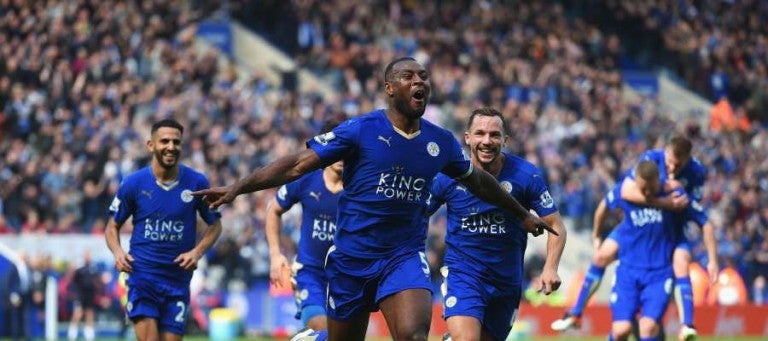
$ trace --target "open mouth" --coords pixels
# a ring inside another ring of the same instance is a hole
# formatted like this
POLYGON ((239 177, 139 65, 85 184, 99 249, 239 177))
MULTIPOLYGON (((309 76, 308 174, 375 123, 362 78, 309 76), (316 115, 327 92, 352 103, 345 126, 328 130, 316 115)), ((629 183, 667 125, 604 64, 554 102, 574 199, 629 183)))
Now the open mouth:
POLYGON ((415 91, 413 95, 413 98, 419 101, 425 100, 426 94, 425 90, 421 89, 416 91, 415 91))

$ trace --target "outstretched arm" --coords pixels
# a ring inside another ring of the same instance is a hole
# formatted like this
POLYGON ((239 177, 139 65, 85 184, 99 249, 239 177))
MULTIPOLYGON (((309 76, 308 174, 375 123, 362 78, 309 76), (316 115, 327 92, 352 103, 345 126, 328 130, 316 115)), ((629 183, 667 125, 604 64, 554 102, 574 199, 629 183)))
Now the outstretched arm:
POLYGON ((282 225, 281 216, 285 211, 279 204, 276 199, 273 198, 268 205, 265 220, 265 233, 269 251, 270 265, 270 282, 278 287, 282 286, 281 276, 283 267, 288 267, 288 262, 286 258, 281 252, 279 242, 280 232, 282 225))
POLYGON ((298 178, 304 174, 317 169, 321 168, 321 160, 315 151, 311 149, 306 149, 298 153, 283 157, 264 167, 254 170, 251 174, 232 185, 225 187, 221 187, 206 189, 191 193, 196 196, 203 196, 205 201, 209 204, 212 209, 217 209, 220 205, 231 202, 240 194, 249 193, 282 185, 298 178))
POLYGON ((222 228, 220 219, 209 225, 206 229, 201 239, 193 249, 177 256, 174 262, 179 264, 183 268, 188 271, 196 270, 198 260, 209 250, 221 234, 222 228))
POLYGON ((543 292, 548 295, 559 288, 561 284, 561 280, 558 274, 558 270, 560 261, 566 242, 567 233, 561 217, 559 213, 556 212, 543 217, 541 219, 559 233, 557 234, 548 233, 546 260, 541 274, 539 277, 539 284, 538 291, 543 292))
POLYGON ((526 209, 512 196, 505 190, 501 186, 495 178, 484 170, 476 167, 466 178, 460 180, 472 193, 480 199, 512 213, 516 218, 520 220, 525 230, 536 236, 540 235, 544 229, 553 234, 558 235, 557 231, 532 214, 526 209))

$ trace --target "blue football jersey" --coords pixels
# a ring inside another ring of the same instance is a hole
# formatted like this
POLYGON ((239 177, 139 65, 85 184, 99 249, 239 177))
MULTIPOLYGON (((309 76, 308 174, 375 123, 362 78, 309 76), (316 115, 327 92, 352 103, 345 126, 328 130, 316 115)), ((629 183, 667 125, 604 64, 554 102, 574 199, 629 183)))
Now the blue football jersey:
POLYGON ((677 234, 671 213, 654 207, 637 205, 622 199, 618 199, 618 207, 622 209, 624 215, 622 223, 620 224, 621 232, 618 257, 622 266, 644 269, 658 269, 671 266, 673 250, 677 244, 677 234))
POLYGON ((298 246, 297 261, 302 264, 323 267, 327 251, 333 243, 334 235, 336 231, 336 219, 338 200, 340 193, 333 193, 327 188, 323 179, 323 170, 321 169, 305 175, 299 179, 281 187, 276 194, 276 200, 283 209, 288 210, 296 203, 300 203, 302 207, 302 214, 301 235, 298 246))
POLYGON ((143 168, 125 178, 109 208, 113 218, 120 226, 132 215, 133 230, 130 241, 130 253, 135 260, 132 264, 133 270, 132 276, 159 278, 169 282, 188 283, 193 273, 182 268, 173 261, 177 256, 194 248, 197 239, 196 232, 197 213, 207 224, 212 224, 221 217, 218 212, 210 210, 200 197, 191 196, 191 192, 209 188, 209 182, 205 176, 186 166, 180 165, 178 180, 172 184, 161 185, 156 179, 150 167, 143 168))
POLYGON ((344 190, 339 200, 336 238, 334 242, 338 251, 355 257, 366 258, 386 257, 398 252, 406 252, 424 249, 426 236, 425 205, 433 179, 439 171, 451 177, 464 177, 471 173, 473 167, 463 154, 461 147, 452 133, 425 120, 420 119, 420 130, 412 134, 407 134, 395 128, 386 116, 384 110, 378 110, 343 122, 331 132, 316 136, 307 142, 307 146, 317 152, 324 167, 343 158, 344 162, 343 182, 344 190))
MULTIPOLYGON (((429 203, 428 212, 435 212, 444 202, 447 206, 447 229, 446 240, 447 248, 444 260, 449 270, 457 269, 480 276, 485 280, 496 285, 511 286, 520 285, 522 281, 523 258, 527 242, 527 234, 517 219, 507 211, 478 199, 459 182, 439 173, 432 184, 432 196, 429 203)), ((538 169, 531 163, 517 156, 505 153, 505 161, 498 177, 500 184, 527 209, 532 209, 541 217, 557 212, 557 208, 549 192, 543 177, 538 169)))
MULTIPOLYGON (((681 183, 687 194, 692 200, 701 201, 703 196, 703 186, 707 176, 706 169, 697 158, 691 158, 684 168, 674 178, 681 183)), ((647 160, 652 161, 658 165, 660 173, 660 178, 663 183, 669 178, 666 169, 663 149, 655 149, 644 152, 640 157, 640 162, 647 160)))

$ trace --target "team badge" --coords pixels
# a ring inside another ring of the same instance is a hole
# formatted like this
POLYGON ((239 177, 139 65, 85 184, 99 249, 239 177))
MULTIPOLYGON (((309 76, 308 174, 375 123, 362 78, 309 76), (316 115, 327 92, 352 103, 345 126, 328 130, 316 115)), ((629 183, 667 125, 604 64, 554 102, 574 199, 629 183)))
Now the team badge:
POLYGON ((457 302, 457 298, 454 296, 450 296, 446 299, 445 303, 446 307, 450 308, 455 306, 457 302))
POLYGON ((440 152, 440 149, 436 142, 429 142, 427 145, 427 150, 430 155, 434 157, 438 156, 440 152))
POLYGON ((303 289, 305 290, 301 290, 299 296, 302 301, 307 299, 309 294, 307 289, 303 289))
POLYGON ((277 197, 281 200, 285 200, 286 198, 287 193, 287 189, 285 185, 284 185, 280 187, 277 193, 277 197))
POLYGON ((512 184, 508 181, 502 181, 500 184, 504 190, 508 192, 509 193, 511 193, 513 188, 512 184))
POLYGON ((192 191, 186 189, 181 192, 181 200, 186 203, 188 203, 192 201, 193 199, 192 191))
POLYGON ((334 133, 333 132, 329 132, 319 135, 315 136, 314 139, 316 142, 324 146, 328 144, 328 142, 332 140, 336 137, 334 133))

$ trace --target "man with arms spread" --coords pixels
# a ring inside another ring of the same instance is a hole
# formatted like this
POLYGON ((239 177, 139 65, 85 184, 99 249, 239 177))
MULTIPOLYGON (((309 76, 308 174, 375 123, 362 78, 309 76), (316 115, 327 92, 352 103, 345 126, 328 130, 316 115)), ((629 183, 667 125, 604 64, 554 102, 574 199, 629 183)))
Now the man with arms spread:
MULTIPOLYGON (((296 203, 301 203, 302 211, 301 236, 299 240, 297 255, 292 265, 294 290, 298 309, 296 318, 300 318, 305 326, 314 331, 327 330, 325 306, 325 298, 328 282, 324 269, 325 258, 329 248, 333 245, 333 237, 335 233, 338 199, 342 190, 342 180, 343 160, 322 169, 309 173, 299 179, 281 187, 268 206, 265 221, 266 236, 270 252, 270 278, 272 283, 278 286, 282 286, 282 271, 288 267, 288 261, 280 250, 279 237, 282 225, 281 216, 296 203)), ((326 122, 321 131, 324 134, 330 132, 339 122, 331 120, 326 122)))
POLYGON ((317 136, 308 141, 308 149, 280 159, 252 173, 231 186, 200 191, 194 195, 203 195, 213 208, 231 202, 239 194, 248 193, 285 184, 311 171, 344 159, 344 190, 339 202, 336 237, 326 260, 326 272, 329 281, 327 305, 328 311, 328 335, 331 340, 364 340, 370 312, 381 309, 394 340, 427 340, 431 318, 431 287, 425 251, 426 226, 424 217, 432 179, 439 172, 458 179, 471 191, 484 200, 511 212, 526 231, 538 235, 551 228, 524 208, 485 171, 473 168, 463 155, 460 145, 451 132, 422 119, 431 89, 426 68, 412 58, 402 58, 389 63, 384 72, 388 109, 374 111, 346 121, 329 133, 317 136))
POLYGON ((105 232, 106 241, 115 258, 115 266, 120 271, 127 272, 128 300, 126 308, 129 317, 134 323, 135 334, 139 340, 181 340, 185 332, 190 296, 190 281, 197 262, 214 243, 221 232, 220 213, 211 210, 200 198, 193 197, 191 192, 210 187, 207 178, 189 167, 179 164, 182 141, 183 126, 173 119, 166 119, 153 124, 147 146, 152 155, 151 165, 128 176, 123 182, 109 208, 112 215, 105 232), (122 249, 119 238, 119 229, 132 215, 133 231, 130 241, 130 253, 122 249), (198 243, 196 234, 197 213, 209 226, 198 243))
MULTIPOLYGON (((461 183, 439 173, 432 184, 432 197, 427 211, 434 212, 442 203, 447 203, 447 224, 445 265, 441 271, 444 277, 443 292, 445 311, 444 316, 452 340, 506 340, 517 315, 523 284, 523 262, 527 241, 527 234, 518 226, 519 222, 506 212, 484 202, 468 192, 461 183)), ((522 158, 500 151, 507 139, 505 120, 500 112, 491 108, 475 109, 470 116, 464 138, 469 148, 471 161, 475 167, 481 168, 497 178, 505 189, 528 209, 533 209, 544 221, 558 232, 559 236, 549 234, 547 244, 547 257, 541 276, 535 286, 546 294, 558 289, 561 283, 557 272, 560 259, 566 240, 566 231, 542 176, 534 165, 522 158)))

